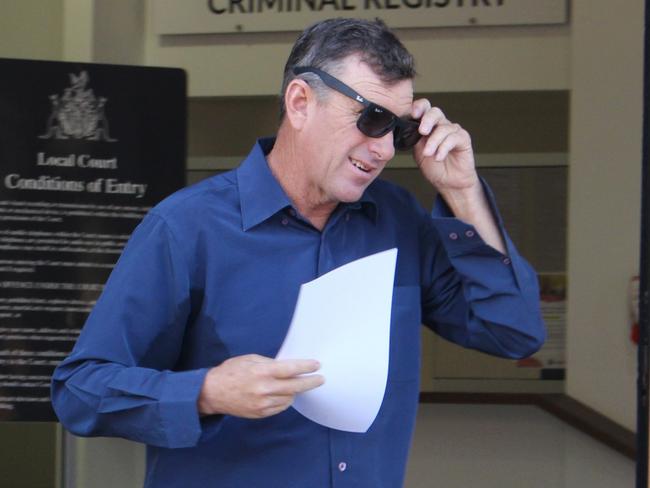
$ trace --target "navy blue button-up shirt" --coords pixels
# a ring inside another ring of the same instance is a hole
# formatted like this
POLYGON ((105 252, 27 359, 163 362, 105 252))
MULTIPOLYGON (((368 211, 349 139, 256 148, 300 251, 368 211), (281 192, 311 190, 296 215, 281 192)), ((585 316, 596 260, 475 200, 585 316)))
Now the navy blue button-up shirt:
POLYGON ((423 322, 444 337, 461 345, 512 358, 527 356, 539 348, 545 335, 539 312, 536 276, 505 235, 509 259, 484 243, 472 227, 452 217, 442 201, 430 216, 407 191, 381 180, 373 182, 358 203, 340 204, 321 232, 302 219, 268 168, 266 157, 274 140, 261 140, 238 168, 177 192, 155 207, 136 229, 112 273, 73 350, 53 374, 52 400, 63 426, 80 435, 118 436, 148 444, 146 487, 219 488, 394 488, 401 487, 419 398, 420 326, 423 322), (393 299, 388 383, 380 412, 367 434, 336 431, 311 422, 292 409, 257 421, 228 416, 199 417, 196 402, 206 371, 233 356, 255 353, 273 358, 282 343, 291 319, 300 285, 350 261, 394 247, 399 249, 393 299))

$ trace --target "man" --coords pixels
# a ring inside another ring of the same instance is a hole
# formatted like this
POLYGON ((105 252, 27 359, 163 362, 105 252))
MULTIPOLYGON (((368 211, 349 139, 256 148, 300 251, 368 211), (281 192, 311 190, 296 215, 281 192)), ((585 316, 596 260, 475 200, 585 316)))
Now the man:
POLYGON ((134 233, 70 356, 55 370, 52 400, 63 425, 77 434, 121 436, 148 444, 147 487, 373 487, 401 487, 418 401, 420 324, 424 323, 455 343, 511 358, 531 355, 543 343, 544 329, 539 316, 536 277, 504 233, 490 199, 476 173, 469 134, 426 100, 413 101, 412 80, 415 74, 412 57, 381 21, 334 19, 311 26, 297 40, 285 68, 281 123, 276 140, 260 140, 239 168, 180 191, 154 208, 134 233), (367 434, 330 430, 305 418, 290 407, 295 395, 323 384, 315 358, 279 362, 273 359, 286 334, 300 285, 350 261, 394 247, 399 249, 393 298, 388 382, 381 410, 367 434), (376 178, 398 149, 411 149, 422 174, 442 195, 432 217, 406 191, 376 178))

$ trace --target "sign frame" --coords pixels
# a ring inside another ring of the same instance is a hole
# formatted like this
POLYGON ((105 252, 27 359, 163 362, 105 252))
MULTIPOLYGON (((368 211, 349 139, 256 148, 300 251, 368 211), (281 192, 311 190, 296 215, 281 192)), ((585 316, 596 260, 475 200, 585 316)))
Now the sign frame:
POLYGON ((154 32, 159 35, 177 35, 223 33, 300 31, 310 24, 333 17, 355 17, 371 20, 379 17, 392 28, 425 28, 471 26, 557 25, 569 23, 569 0, 206 0, 156 0, 152 3, 154 32))

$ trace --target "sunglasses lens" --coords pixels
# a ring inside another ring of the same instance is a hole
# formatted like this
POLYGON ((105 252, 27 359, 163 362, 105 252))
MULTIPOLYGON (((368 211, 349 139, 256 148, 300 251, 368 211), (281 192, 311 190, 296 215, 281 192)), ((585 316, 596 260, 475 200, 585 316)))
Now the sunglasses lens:
POLYGON ((362 112, 357 122, 358 129, 364 134, 370 137, 376 138, 381 137, 393 129, 395 122, 395 116, 390 112, 374 104, 370 104, 362 112))
POLYGON ((394 139, 394 145, 397 150, 406 150, 415 146, 421 137, 421 135, 418 130, 419 126, 419 122, 415 120, 401 120, 395 128, 394 139))
POLYGON ((363 110, 357 121, 357 126, 360 131, 367 136, 375 138, 382 137, 390 131, 394 131, 394 145, 397 150, 406 150, 412 148, 419 140, 421 136, 418 131, 419 125, 419 121, 415 120, 406 120, 398 118, 391 112, 375 104, 372 103, 363 110))

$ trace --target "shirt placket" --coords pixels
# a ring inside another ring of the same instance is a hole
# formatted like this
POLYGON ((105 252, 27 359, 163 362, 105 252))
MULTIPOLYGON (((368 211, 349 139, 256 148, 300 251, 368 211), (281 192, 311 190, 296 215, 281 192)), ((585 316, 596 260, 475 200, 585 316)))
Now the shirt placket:
MULTIPOLYGON (((353 447, 354 441, 353 436, 361 434, 352 434, 329 428, 330 476, 332 488, 348 488, 359 487, 359 480, 355 478, 355 465, 359 464, 353 459, 353 447)), ((320 276, 343 264, 341 253, 345 253, 345 250, 340 248, 340 242, 344 241, 341 234, 346 232, 345 226, 350 222, 350 209, 340 207, 331 217, 320 236, 320 247, 318 253, 317 275, 320 276)))
POLYGON ((351 436, 361 434, 352 434, 345 432, 330 429, 329 436, 330 462, 330 470, 331 484, 332 488, 352 488, 360 486, 359 481, 354 474, 359 472, 352 454, 352 441, 351 436))
POLYGON ((319 277, 326 273, 343 264, 341 256, 341 250, 337 248, 337 240, 340 236, 341 230, 340 226, 345 224, 349 219, 349 214, 347 209, 337 209, 332 215, 320 235, 320 244, 318 252, 317 275, 319 277))

